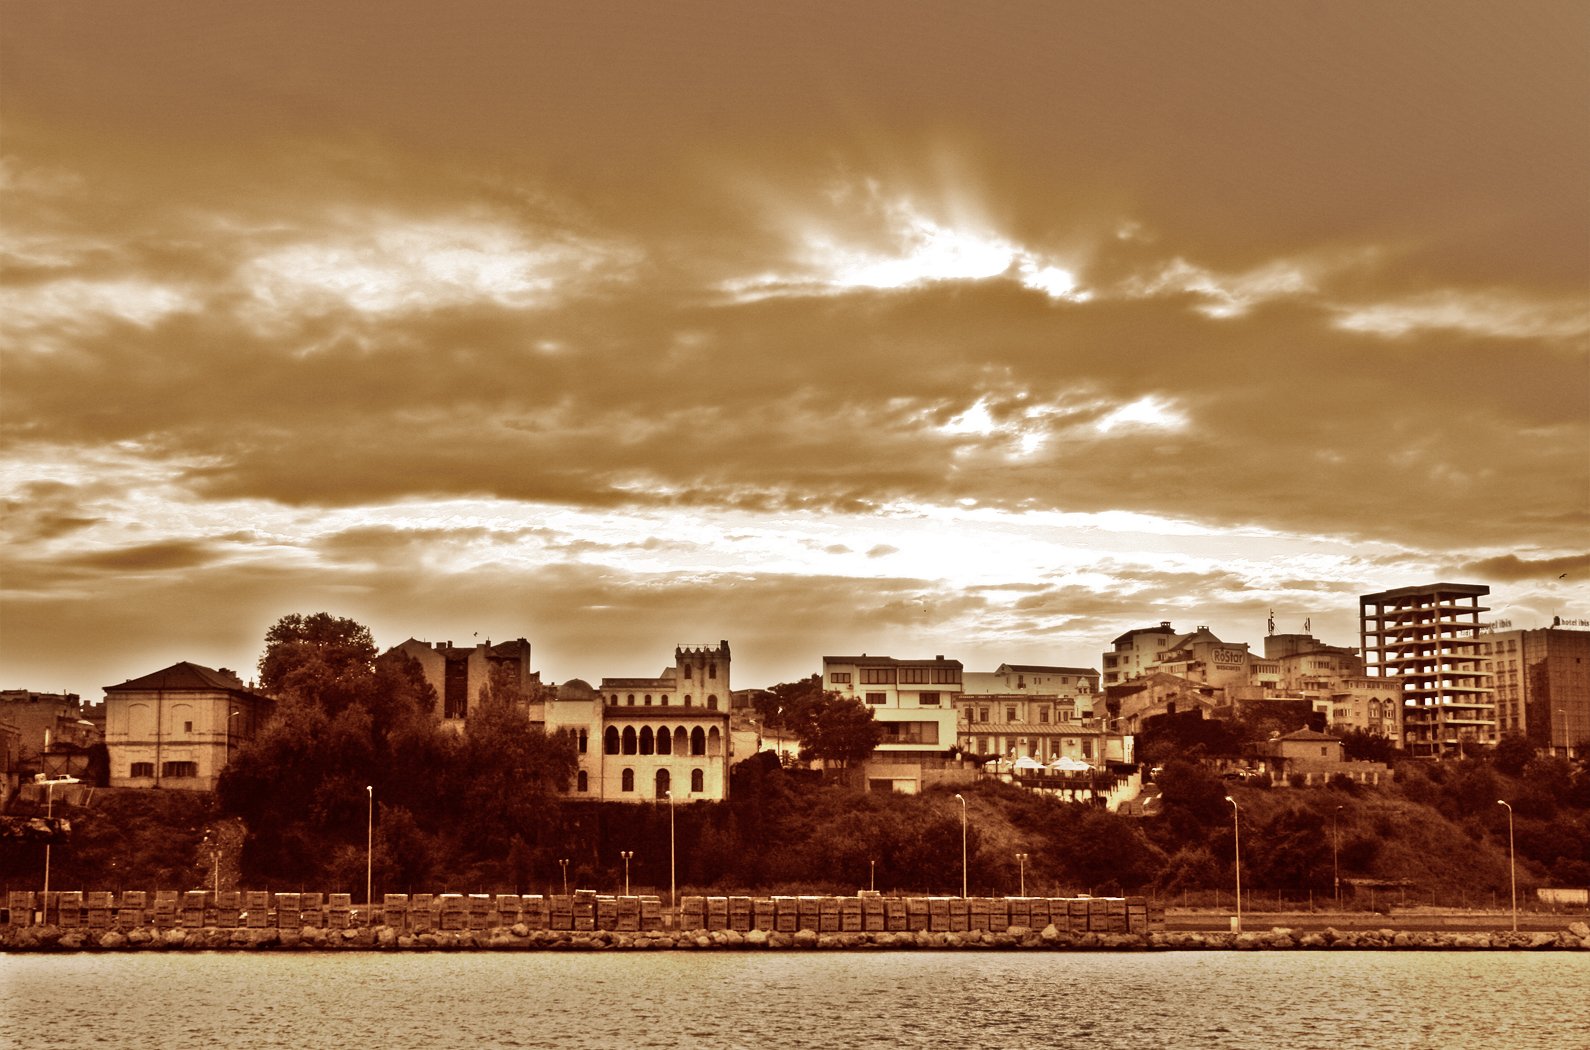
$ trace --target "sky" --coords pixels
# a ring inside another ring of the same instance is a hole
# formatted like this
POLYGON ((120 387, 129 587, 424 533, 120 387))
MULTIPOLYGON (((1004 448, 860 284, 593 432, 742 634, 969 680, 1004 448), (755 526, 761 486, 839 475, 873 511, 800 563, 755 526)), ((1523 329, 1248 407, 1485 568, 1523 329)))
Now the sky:
POLYGON ((4 3, 0 54, 0 686, 83 694, 185 660, 252 673, 268 626, 285 613, 327 611, 369 625, 378 643, 529 639, 543 681, 656 674, 679 643, 731 641, 736 688, 799 679, 841 652, 1094 667, 1119 633, 1166 620, 1260 649, 1272 609, 1277 629, 1357 645, 1357 595, 1439 580, 1490 584, 1492 615, 1526 628, 1590 613, 1590 7, 1580 3, 817 3, 4 3))

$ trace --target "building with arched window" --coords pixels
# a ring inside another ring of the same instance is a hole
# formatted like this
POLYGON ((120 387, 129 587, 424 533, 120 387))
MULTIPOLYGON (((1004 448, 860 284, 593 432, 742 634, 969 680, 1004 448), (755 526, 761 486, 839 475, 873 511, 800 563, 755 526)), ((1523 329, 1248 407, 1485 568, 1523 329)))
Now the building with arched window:
POLYGON ((251 739, 274 710, 274 700, 245 687, 235 674, 183 662, 134 680, 106 687, 106 738, 112 787, 160 787, 210 791, 239 745, 251 739))
POLYGON ((546 731, 565 731, 590 743, 577 751, 578 769, 570 796, 595 800, 656 802, 672 796, 676 802, 727 798, 731 757, 729 716, 731 653, 727 640, 714 645, 680 645, 675 648, 674 663, 655 678, 602 678, 599 688, 577 678, 561 684, 546 705, 546 731))

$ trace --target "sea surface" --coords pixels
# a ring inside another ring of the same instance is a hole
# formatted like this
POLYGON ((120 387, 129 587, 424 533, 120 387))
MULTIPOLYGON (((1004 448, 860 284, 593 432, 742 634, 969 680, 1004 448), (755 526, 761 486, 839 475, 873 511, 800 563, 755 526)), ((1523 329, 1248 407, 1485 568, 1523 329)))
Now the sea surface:
POLYGON ((384 1050, 443 1047, 587 1048, 674 1047, 1240 1048, 1244 1050, 1394 1050, 1401 1047, 1590 1050, 1590 952, 1177 952, 1155 953, 829 952, 760 953, 213 953, 0 955, 0 1045, 35 1049, 124 1047, 177 1050, 328 1047, 384 1050))

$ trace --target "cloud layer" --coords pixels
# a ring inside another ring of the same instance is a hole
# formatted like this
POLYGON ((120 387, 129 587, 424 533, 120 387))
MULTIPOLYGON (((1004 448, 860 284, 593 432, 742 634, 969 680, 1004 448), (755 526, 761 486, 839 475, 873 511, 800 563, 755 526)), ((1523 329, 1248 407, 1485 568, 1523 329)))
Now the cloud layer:
POLYGON ((266 625, 283 612, 325 607, 370 621, 381 638, 528 635, 551 678, 648 670, 676 640, 731 637, 755 682, 806 673, 823 651, 861 648, 1087 663, 1124 628, 1177 615, 1256 639, 1267 608, 1293 609, 1352 643, 1354 595, 1453 572, 1494 583, 1515 623, 1590 603, 1582 577, 1590 515, 1590 196, 1588 15, 1569 4, 1334 6, 1307 15, 1234 5, 1142 9, 869 4, 767 9, 692 2, 667 6, 393 5, 379 22, 313 4, 258 11, 147 6, 13 8, 0 47, 5 222, 0 226, 4 665, 14 687, 73 677, 86 630, 104 639, 91 671, 106 682, 147 672, 155 652, 248 664, 266 625))

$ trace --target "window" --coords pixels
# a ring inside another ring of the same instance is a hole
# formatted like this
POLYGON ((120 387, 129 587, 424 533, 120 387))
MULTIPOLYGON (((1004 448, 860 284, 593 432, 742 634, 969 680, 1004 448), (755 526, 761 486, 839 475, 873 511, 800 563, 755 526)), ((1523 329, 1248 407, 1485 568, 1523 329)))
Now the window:
POLYGON ((830 676, 830 682, 837 684, 850 684, 852 677, 851 672, 832 672, 830 676))
POLYGON ((715 726, 708 732, 707 749, 708 756, 717 756, 721 753, 722 739, 719 729, 715 726))
POLYGON ((1038 722, 1042 724, 1047 724, 1049 721, 1049 709, 1046 707, 1040 707, 1038 710, 1038 722))
POLYGON ((577 752, 582 754, 587 753, 588 747, 588 732, 585 728, 578 731, 577 752))
POLYGON ((579 792, 588 792, 588 775, 586 770, 578 770, 576 780, 576 790, 579 792))
POLYGON ((612 694, 609 699, 609 704, 616 706, 619 702, 619 698, 617 694, 612 694))
POLYGON ((654 797, 661 798, 668 796, 671 790, 671 776, 669 770, 665 769, 660 769, 656 771, 655 782, 655 793, 654 797))
POLYGON ((961 682, 961 673, 959 668, 947 666, 939 666, 932 669, 932 681, 936 684, 955 684, 961 682))
POLYGON ((163 763, 161 776, 175 778, 194 777, 198 776, 197 763, 192 761, 172 761, 163 763))
POLYGON ((633 755, 637 753, 637 749, 638 741, 636 732, 633 727, 627 727, 623 730, 622 739, 622 753, 626 755, 633 755))
POLYGON ((927 684, 930 680, 930 667, 900 667, 899 672, 899 682, 903 684, 927 684))
POLYGON ((193 730, 193 724, 191 720, 186 720, 183 724, 183 732, 186 734, 191 734, 193 730))
POLYGON ((152 778, 154 775, 154 764, 151 762, 133 762, 130 767, 129 776, 135 778, 145 777, 152 778))
POLYGON ((1025 675, 1018 675, 1017 688, 1020 689, 1025 688, 1025 675))
POLYGON ((648 726, 642 728, 639 735, 639 753, 643 755, 650 755, 654 753, 654 736, 652 728, 648 726))
POLYGON ((692 679, 693 673, 693 668, 691 664, 687 663, 684 666, 684 679, 688 681, 692 679))
POLYGON ((989 722, 990 709, 985 706, 978 709, 978 722, 989 722))
POLYGON ((690 694, 686 694, 684 698, 684 706, 689 707, 693 706, 693 699, 690 694))
POLYGON ((691 731, 690 740, 690 754, 696 756, 706 755, 706 735, 702 728, 698 726, 691 731))
POLYGON ((623 768, 621 778, 621 790, 625 792, 634 792, 634 770, 631 768, 623 768))
POLYGON ((615 755, 620 753, 620 739, 619 730, 614 726, 609 726, 606 730, 604 736, 604 754, 615 755))
POLYGON ((919 695, 919 704, 926 706, 936 706, 940 704, 940 693, 936 692, 924 692, 919 695))
POLYGON ((1005 718, 1007 722, 1015 722, 1017 717, 1017 710, 1015 706, 1007 706, 1005 710, 1005 718))
POLYGON ((672 737, 669 730, 664 726, 657 731, 656 738, 656 753, 660 755, 668 755, 672 753, 672 737))
POLYGON ((707 706, 709 710, 718 710, 718 699, 716 695, 709 695, 707 699, 707 706))
POLYGON ((651 694, 645 694, 644 699, 644 706, 651 706, 653 698, 651 694))
POLYGON ((880 724, 881 733, 880 744, 921 744, 934 745, 938 743, 938 724, 934 722, 886 722, 880 724))
POLYGON ((882 692, 867 692, 865 696, 866 703, 872 705, 881 705, 886 703, 887 694, 882 692))
POLYGON ((894 667, 865 667, 860 670, 862 684, 892 684, 894 680, 894 667))
POLYGON ((627 694, 627 705, 632 707, 635 703, 635 694, 627 694))
POLYGON ((708 665, 708 678, 714 680, 716 679, 716 665, 714 661, 708 665))
POLYGON ((691 775, 691 791, 694 793, 704 793, 704 771, 700 769, 693 769, 691 775))

